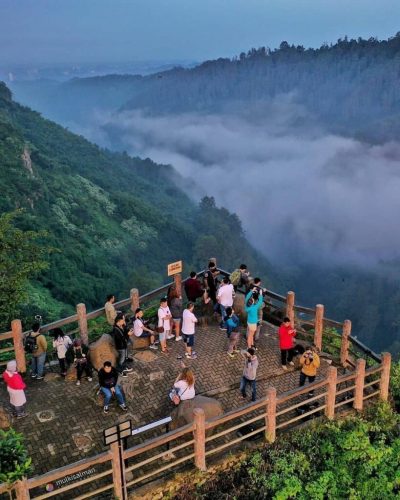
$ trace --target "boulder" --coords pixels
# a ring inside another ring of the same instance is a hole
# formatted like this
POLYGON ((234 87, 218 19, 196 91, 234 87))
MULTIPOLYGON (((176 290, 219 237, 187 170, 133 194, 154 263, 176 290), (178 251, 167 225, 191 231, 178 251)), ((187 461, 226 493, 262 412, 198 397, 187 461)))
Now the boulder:
POLYGON ((247 315, 245 311, 245 295, 240 293, 238 293, 235 295, 233 307, 235 311, 235 312, 239 317, 243 325, 246 325, 247 317, 247 315))
POLYGON ((223 415, 223 409, 221 403, 216 399, 199 395, 190 400, 185 400, 172 410, 171 415, 172 421, 170 427, 171 430, 193 422, 194 418, 193 411, 196 408, 200 408, 204 410, 206 420, 215 417, 223 415))
POLYGON ((4 408, 5 407, 0 406, 0 429, 7 429, 11 427, 11 420, 9 412, 4 408))
POLYGON ((150 343, 150 338, 148 337, 136 337, 134 334, 131 339, 132 339, 132 348, 135 350, 141 349, 145 349, 149 347, 150 343))
POLYGON ((103 334, 98 340, 90 345, 89 349, 90 355, 90 359, 91 363, 96 370, 101 369, 105 361, 110 361, 114 367, 117 359, 117 352, 115 348, 113 338, 108 334, 103 334))

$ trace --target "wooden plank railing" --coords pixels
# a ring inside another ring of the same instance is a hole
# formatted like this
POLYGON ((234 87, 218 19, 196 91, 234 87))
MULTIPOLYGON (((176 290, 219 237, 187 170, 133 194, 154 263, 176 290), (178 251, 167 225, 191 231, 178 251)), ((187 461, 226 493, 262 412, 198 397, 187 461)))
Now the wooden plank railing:
MULTIPOLYGON (((115 497, 122 498, 123 488, 130 488, 169 471, 175 471, 184 464, 192 461, 198 470, 207 470, 207 457, 219 453, 248 438, 259 434, 264 436, 265 441, 274 443, 277 431, 294 426, 299 422, 316 413, 323 413, 327 419, 333 419, 343 405, 351 404, 357 412, 363 409, 365 401, 375 397, 386 402, 388 398, 391 358, 390 353, 383 353, 382 362, 378 367, 365 368, 365 360, 359 358, 355 372, 337 377, 337 368, 329 366, 327 378, 299 388, 277 395, 274 387, 268 388, 266 397, 218 417, 206 421, 203 409, 195 409, 194 422, 178 429, 147 441, 123 451, 123 462, 119 463, 118 446, 115 442, 109 451, 27 480, 17 482, 14 487, 18 492, 18 499, 23 500, 33 499, 42 500, 74 490, 74 499, 83 499, 95 497, 101 493, 113 489, 115 497), (105 470, 80 480, 45 493, 36 490, 44 488, 50 483, 87 470, 98 464, 106 464, 105 470), (237 432, 250 424, 256 425, 254 430, 237 436, 237 432), (134 476, 122 486, 121 474, 126 478, 128 473, 134 476), (160 460, 169 456, 173 460, 160 467, 160 460), (295 410, 305 405, 309 408, 300 415, 295 410), (93 489, 82 492, 78 489, 91 484, 93 489), (311 402, 320 402, 315 408, 308 407, 311 402), (104 478, 108 478, 105 484, 98 484, 99 481, 104 483, 104 478)), ((3 483, 0 487, 0 493, 8 489, 3 483)))

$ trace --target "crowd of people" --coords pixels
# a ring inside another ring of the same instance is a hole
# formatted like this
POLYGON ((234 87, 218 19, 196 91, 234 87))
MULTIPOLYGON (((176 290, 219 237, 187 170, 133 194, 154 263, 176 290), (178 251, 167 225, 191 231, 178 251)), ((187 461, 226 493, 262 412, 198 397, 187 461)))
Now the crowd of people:
MULTIPOLYGON (((124 394, 118 382, 119 377, 128 377, 133 359, 128 354, 129 346, 133 344, 136 338, 147 339, 149 348, 167 356, 170 351, 168 341, 183 342, 185 346, 184 355, 186 360, 196 360, 195 335, 198 319, 195 314, 195 307, 200 301, 206 305, 212 303, 214 314, 219 316, 219 327, 227 335, 227 355, 231 358, 242 355, 244 362, 240 391, 245 399, 247 386, 251 387, 251 400, 255 402, 257 395, 257 371, 259 364, 256 345, 259 338, 262 323, 265 291, 260 278, 251 278, 247 266, 243 264, 228 276, 219 277, 220 273, 214 262, 210 262, 201 280, 194 271, 183 284, 188 303, 184 305, 180 291, 174 284, 169 288, 167 296, 161 298, 155 323, 145 321, 143 308, 138 307, 130 318, 115 308, 115 295, 108 295, 104 308, 107 322, 113 328, 111 333, 117 353, 116 366, 107 360, 98 372, 100 390, 104 396, 104 413, 109 413, 109 403, 114 395, 123 411, 127 410, 124 394), (244 309, 246 316, 246 349, 239 349, 241 334, 240 316, 234 310, 235 295, 239 289, 245 292, 244 309)), ((294 357, 299 354, 300 374, 299 385, 303 386, 307 380, 312 383, 315 379, 320 362, 316 347, 312 346, 306 349, 295 343, 296 333, 290 318, 284 317, 278 331, 282 370, 287 371, 289 366, 294 366, 294 357)), ((57 356, 61 376, 65 377, 70 366, 76 369, 76 385, 80 386, 83 373, 90 383, 93 379, 93 368, 90 362, 89 348, 78 339, 73 340, 58 327, 51 332, 53 350, 57 356)), ((40 323, 35 323, 25 340, 25 350, 31 354, 31 379, 43 380, 48 342, 40 329, 40 323)), ((15 360, 9 362, 3 375, 10 397, 10 402, 14 416, 21 418, 25 416, 25 383, 17 371, 17 366, 15 360)), ((182 369, 170 393, 170 399, 175 404, 195 397, 195 379, 193 371, 181 361, 182 369)))

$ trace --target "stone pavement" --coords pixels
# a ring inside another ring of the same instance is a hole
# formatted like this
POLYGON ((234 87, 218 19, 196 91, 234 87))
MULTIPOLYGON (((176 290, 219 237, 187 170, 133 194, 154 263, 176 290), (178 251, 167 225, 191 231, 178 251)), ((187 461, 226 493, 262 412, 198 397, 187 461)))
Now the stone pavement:
MULTIPOLYGON (((33 463, 31 476, 41 474, 64 465, 92 456, 105 449, 102 442, 102 430, 118 422, 130 418, 135 428, 169 415, 171 408, 168 399, 168 393, 180 369, 180 361, 176 356, 184 354, 184 344, 171 339, 169 343, 170 353, 167 357, 156 350, 152 361, 148 362, 135 359, 133 366, 134 370, 126 380, 129 386, 127 404, 129 411, 125 413, 113 404, 108 415, 104 415, 95 398, 97 380, 96 373, 92 383, 83 378, 80 388, 72 382, 67 382, 55 374, 48 374, 44 381, 35 381, 26 376, 29 418, 13 421, 14 428, 25 436, 26 444, 33 463)), ((241 355, 232 360, 226 353, 227 344, 226 335, 216 324, 197 328, 195 340, 195 348, 199 359, 184 361, 193 368, 196 378, 196 392, 211 395, 220 400, 225 411, 240 407, 244 402, 238 390, 244 362, 241 355)), ((279 393, 298 387, 298 371, 282 372, 276 330, 272 325, 264 324, 258 346, 259 365, 257 397, 264 397, 268 386, 274 385, 279 393)), ((0 392, 0 404, 8 406, 8 395, 3 383, 0 392)), ((322 362, 319 378, 324 377, 328 366, 328 362, 322 362)), ((128 446, 139 443, 139 438, 130 438, 128 446)), ((142 440, 164 432, 159 430, 153 434, 147 433, 142 440)), ((243 335, 240 346, 245 349, 245 340, 243 335)))

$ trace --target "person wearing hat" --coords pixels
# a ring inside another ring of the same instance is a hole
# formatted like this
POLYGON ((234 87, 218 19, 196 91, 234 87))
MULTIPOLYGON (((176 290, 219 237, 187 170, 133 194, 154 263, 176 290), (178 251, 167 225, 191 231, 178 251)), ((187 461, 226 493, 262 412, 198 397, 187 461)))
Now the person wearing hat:
POLYGON ((26 398, 24 390, 26 386, 21 376, 17 371, 17 365, 16 360, 12 360, 7 363, 6 371, 3 374, 3 378, 7 386, 7 388, 10 398, 10 404, 13 410, 13 415, 20 419, 28 415, 25 411, 26 398))
POLYGON ((78 387, 81 383, 81 378, 84 372, 85 372, 88 381, 91 382, 92 380, 92 368, 88 359, 89 355, 89 350, 87 346, 83 344, 80 339, 75 339, 72 346, 68 350, 66 354, 67 362, 75 365, 77 374, 77 380, 76 384, 78 387))

